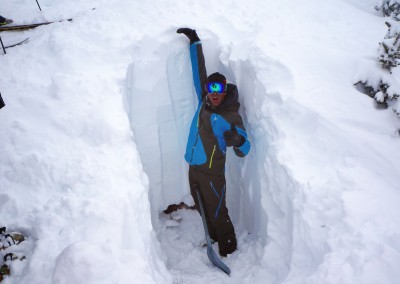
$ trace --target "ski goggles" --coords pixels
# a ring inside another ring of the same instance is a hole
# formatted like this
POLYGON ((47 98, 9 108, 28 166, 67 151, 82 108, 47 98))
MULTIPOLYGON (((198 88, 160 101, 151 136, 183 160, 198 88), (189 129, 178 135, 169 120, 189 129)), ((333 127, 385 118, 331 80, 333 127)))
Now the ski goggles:
POLYGON ((222 94, 223 93, 226 91, 226 85, 224 83, 218 82, 210 82, 206 84, 206 91, 211 94, 214 93, 222 94))

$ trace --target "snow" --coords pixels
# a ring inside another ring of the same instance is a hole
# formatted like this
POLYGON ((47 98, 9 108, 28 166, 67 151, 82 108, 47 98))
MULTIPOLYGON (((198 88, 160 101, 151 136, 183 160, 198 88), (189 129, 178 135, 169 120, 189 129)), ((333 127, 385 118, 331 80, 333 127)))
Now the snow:
MULTIPOLYGON (((0 110, 0 227, 26 235, 26 240, 20 244, 7 247, 0 255, 11 252, 27 258, 10 262, 11 274, 1 283, 56 283, 372 283, 397 283, 400 275, 397 265, 400 261, 400 184, 399 120, 391 109, 377 109, 372 98, 360 93, 354 85, 357 81, 385 76, 376 65, 378 45, 387 32, 385 21, 374 9, 375 0, 339 0, 221 1, 216 5, 213 1, 40 0, 41 12, 34 1, 10 0, 2 4, 1 15, 12 19, 19 24, 75 18, 22 32, 2 32, 1 37, 6 46, 30 37, 29 43, 6 50, 7 54, 0 57, 0 90, 7 107, 0 110), (183 158, 188 129, 196 104, 192 83, 187 39, 175 31, 182 26, 195 27, 203 43, 208 73, 218 71, 226 75, 229 81, 238 85, 242 115, 253 147, 247 158, 237 158, 229 151, 226 171, 228 208, 236 230, 239 250, 222 260, 233 270, 230 277, 211 265, 207 257, 203 228, 199 214, 195 210, 181 209, 170 216, 161 212, 169 205, 182 202, 193 206, 187 182, 187 166, 183 158)), ((397 80, 398 71, 392 74, 397 80)))

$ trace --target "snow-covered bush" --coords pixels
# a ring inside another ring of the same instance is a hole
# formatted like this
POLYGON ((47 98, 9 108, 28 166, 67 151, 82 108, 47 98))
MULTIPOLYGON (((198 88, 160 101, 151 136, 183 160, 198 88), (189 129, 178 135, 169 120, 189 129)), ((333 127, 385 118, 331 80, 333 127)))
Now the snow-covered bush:
POLYGON ((399 21, 400 21, 400 0, 382 0, 380 4, 377 4, 375 8, 379 11, 383 13, 381 14, 386 17, 392 17, 394 20, 399 21))
POLYGON ((384 70, 388 70, 391 74, 391 69, 399 65, 400 63, 400 35, 398 31, 393 31, 392 26, 389 22, 385 22, 388 27, 388 31, 384 39, 380 44, 379 51, 379 62, 384 70))
POLYGON ((392 106, 396 112, 397 115, 400 115, 400 104, 396 101, 399 96, 399 85, 396 81, 386 77, 383 79, 379 79, 377 83, 371 78, 366 79, 358 81, 356 84, 360 91, 375 99, 378 104, 383 104, 388 106, 392 106))
MULTIPOLYGON (((391 23, 387 22, 388 31, 383 41, 379 43, 378 56, 378 61, 382 69, 376 68, 376 62, 371 66, 366 67, 364 71, 356 76, 357 79, 355 84, 360 91, 375 99, 378 104, 393 108, 397 115, 400 117, 400 104, 398 100, 400 93, 400 84, 396 78, 398 78, 400 74, 396 67, 400 65, 400 24, 396 22, 391 23)), ((396 1, 386 1, 387 3, 396 1)))

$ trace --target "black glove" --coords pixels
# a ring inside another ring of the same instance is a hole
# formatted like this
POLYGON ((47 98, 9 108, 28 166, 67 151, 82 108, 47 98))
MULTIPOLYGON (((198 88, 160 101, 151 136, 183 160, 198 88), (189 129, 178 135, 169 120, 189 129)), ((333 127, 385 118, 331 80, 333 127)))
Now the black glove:
POLYGON ((224 132, 224 138, 227 146, 229 147, 234 146, 234 147, 238 147, 242 146, 245 142, 246 140, 243 136, 238 133, 234 125, 232 125, 231 130, 224 132))
POLYGON ((179 28, 177 31, 177 33, 182 33, 186 35, 189 39, 191 44, 195 42, 200 41, 200 40, 195 30, 188 28, 179 28))

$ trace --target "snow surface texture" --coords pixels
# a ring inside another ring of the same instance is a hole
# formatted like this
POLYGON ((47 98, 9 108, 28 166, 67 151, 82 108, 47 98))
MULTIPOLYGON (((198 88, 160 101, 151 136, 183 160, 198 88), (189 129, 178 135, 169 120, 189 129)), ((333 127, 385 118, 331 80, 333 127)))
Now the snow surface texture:
POLYGON ((222 1, 216 6, 213 1, 40 0, 41 13, 34 1, 10 0, 2 4, 1 14, 23 24, 74 17, 73 22, 62 22, 28 31, 1 33, 3 42, 8 45, 29 37, 29 43, 9 49, 7 55, 0 57, 0 90, 7 105, 0 112, 0 225, 28 236, 27 259, 14 266, 14 273, 2 282, 11 283, 291 283, 398 283, 400 256, 400 188, 398 180, 400 165, 399 138, 396 134, 400 123, 390 110, 376 110, 372 99, 358 92, 353 84, 356 77, 373 69, 371 59, 377 57, 377 46, 386 33, 385 20, 377 16, 373 0, 347 0, 222 1), (188 202, 187 168, 183 156, 188 128, 195 107, 187 39, 174 31, 181 26, 195 27, 203 42, 208 72, 220 71, 239 88, 242 115, 253 147, 251 153, 244 159, 237 158, 229 150, 227 166, 227 203, 238 236, 239 250, 224 260, 232 270, 231 278, 210 265, 207 258, 200 216, 196 211, 181 210, 171 217, 160 212, 172 203, 188 202))

